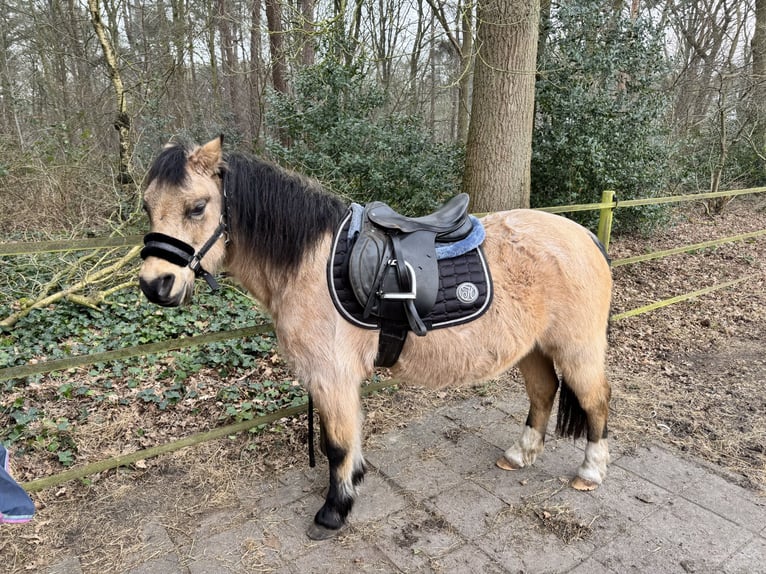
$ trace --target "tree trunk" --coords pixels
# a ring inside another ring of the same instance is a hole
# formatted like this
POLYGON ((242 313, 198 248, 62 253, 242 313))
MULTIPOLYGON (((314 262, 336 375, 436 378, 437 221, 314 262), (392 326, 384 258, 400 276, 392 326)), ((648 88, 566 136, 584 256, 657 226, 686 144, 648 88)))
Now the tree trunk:
POLYGON ((11 44, 5 24, 5 19, 0 23, 2 26, 0 29, 0 111, 2 115, 2 119, 0 119, 0 129, 2 129, 2 133, 9 134, 14 133, 16 137, 16 142, 22 150, 24 147, 24 139, 19 121, 16 102, 17 96, 14 89, 15 75, 13 71, 15 66, 10 65, 10 58, 11 52, 9 48, 11 44))
POLYGON ((227 9, 226 0, 218 0, 218 20, 220 36, 220 43, 222 65, 229 98, 229 110, 232 114, 236 126, 241 122, 240 115, 238 80, 238 68, 237 57, 235 53, 234 38, 231 30, 230 21, 230 16, 227 9))
POLYGON ((751 43, 753 92, 751 97, 753 103, 755 120, 757 127, 754 133, 755 137, 755 144, 763 154, 763 147, 766 141, 766 0, 755 0, 755 27, 751 43))
POLYGON ((218 69, 216 49, 215 18, 216 9, 212 3, 205 4, 208 8, 209 23, 206 27, 207 37, 207 44, 210 67, 211 84, 214 102, 216 111, 220 111, 222 107, 221 86, 220 78, 218 69))
POLYGON ((455 113, 456 140, 460 143, 465 143, 467 137, 471 96, 470 92, 471 87, 473 56, 473 12, 475 4, 472 0, 458 1, 455 29, 461 33, 457 35, 450 27, 443 9, 444 5, 439 3, 435 0, 427 0, 432 10, 433 15, 439 22, 450 43, 459 62, 457 84, 457 100, 453 106, 455 113))
POLYGON ((288 90, 286 75, 286 65, 284 49, 284 33, 282 24, 280 0, 265 0, 265 6, 269 36, 269 40, 271 60, 272 80, 274 91, 287 94, 288 90))
POLYGON ((468 135, 463 190, 471 195, 471 209, 477 213, 529 206, 531 147, 534 105, 535 74, 540 7, 539 0, 479 0, 477 7, 477 53, 474 74, 474 85, 471 118, 468 135))
POLYGON ((172 14, 172 40, 174 52, 173 57, 173 76, 171 84, 171 97, 175 104, 181 111, 180 117, 189 117, 193 105, 188 99, 188 85, 186 76, 187 68, 185 60, 186 40, 186 27, 187 17, 185 0, 171 0, 172 14))
MULTIPOLYGON (((727 110, 726 101, 726 94, 724 90, 724 81, 721 77, 720 82, 718 104, 718 108, 715 114, 717 120, 719 141, 718 139, 719 155, 718 160, 714 166, 711 175, 710 192, 714 193, 719 192, 722 173, 725 166, 728 153, 727 140, 728 135, 727 131, 726 114, 727 110)), ((714 201, 721 198, 715 198, 714 201)))
POLYGON ((753 74, 755 81, 761 86, 765 86, 760 89, 766 92, 766 0, 755 0, 755 27, 753 37, 751 41, 753 74))
POLYGON ((409 96, 410 104, 409 108, 412 115, 417 115, 419 110, 418 75, 419 62, 422 49, 422 44, 424 33, 424 24, 423 20, 424 16, 423 4, 423 0, 417 0, 418 10, 417 27, 409 62, 409 96))
POLYGON ((249 103, 251 130, 251 144, 254 151, 259 152, 262 144, 261 137, 262 111, 262 88, 261 45, 261 17, 260 2, 256 0, 252 3, 251 16, 250 43, 250 64, 248 77, 249 85, 249 103))
POLYGON ((130 165, 132 154, 132 145, 130 137, 131 121, 128 111, 127 98, 114 49, 101 20, 99 0, 88 0, 91 22, 101 45, 103 51, 108 73, 116 96, 117 111, 114 126, 119 135, 119 153, 118 180, 121 187, 123 197, 127 203, 128 211, 121 214, 123 217, 127 217, 133 209, 137 209, 137 192, 131 172, 130 165))
POLYGON ((467 138, 469 122, 471 75, 473 60, 473 3, 469 0, 463 7, 461 15, 462 42, 460 56, 461 61, 460 76, 458 84, 457 139, 458 143, 465 143, 467 138))
POLYGON ((314 18, 315 0, 300 0, 302 23, 302 32, 301 61, 302 66, 312 66, 315 62, 315 51, 314 26, 314 18))
POLYGON ((92 105, 96 98, 94 87, 94 82, 88 62, 86 43, 82 36, 87 32, 81 21, 82 13, 80 4, 72 0, 67 0, 67 23, 70 50, 75 61, 71 63, 73 82, 78 88, 79 100, 78 105, 83 109, 92 105))
POLYGON ((436 83, 435 60, 435 17, 432 12, 430 27, 429 58, 429 81, 430 87, 428 124, 432 139, 435 133, 435 121, 436 99, 436 83))

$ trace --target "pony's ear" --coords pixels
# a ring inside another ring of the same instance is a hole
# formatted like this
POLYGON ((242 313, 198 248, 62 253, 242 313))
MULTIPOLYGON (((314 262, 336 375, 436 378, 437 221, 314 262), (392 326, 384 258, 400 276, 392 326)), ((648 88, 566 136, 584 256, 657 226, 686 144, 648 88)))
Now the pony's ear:
POLYGON ((201 174, 210 174, 215 173, 222 162, 222 150, 223 136, 221 135, 202 146, 195 149, 189 157, 188 162, 190 167, 201 174))

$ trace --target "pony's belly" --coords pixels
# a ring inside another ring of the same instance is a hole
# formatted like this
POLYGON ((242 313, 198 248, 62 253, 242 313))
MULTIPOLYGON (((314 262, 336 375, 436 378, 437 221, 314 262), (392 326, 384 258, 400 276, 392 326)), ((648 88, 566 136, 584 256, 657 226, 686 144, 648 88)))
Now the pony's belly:
POLYGON ((532 348, 534 341, 520 339, 516 336, 504 334, 498 335, 497 331, 482 329, 479 325, 484 321, 480 319, 468 325, 451 329, 444 329, 430 332, 424 337, 416 337, 410 333, 398 363, 391 368, 394 377, 408 383, 434 388, 475 383, 497 377, 509 369, 532 348), (479 328, 469 328, 472 324, 479 328))

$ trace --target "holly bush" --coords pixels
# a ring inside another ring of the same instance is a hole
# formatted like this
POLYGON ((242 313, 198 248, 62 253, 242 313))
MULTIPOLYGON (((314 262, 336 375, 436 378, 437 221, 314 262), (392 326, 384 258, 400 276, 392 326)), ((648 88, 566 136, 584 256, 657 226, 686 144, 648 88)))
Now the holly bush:
MULTIPOLYGON (((560 5, 551 18, 549 39, 541 59, 541 68, 536 88, 536 124, 533 139, 532 182, 532 205, 537 206, 599 202, 602 190, 615 190, 619 199, 651 197, 665 193, 669 179, 669 159, 672 149, 668 136, 665 119, 669 103, 661 88, 667 71, 661 33, 651 22, 640 17, 632 21, 628 16, 604 9, 604 3, 597 0, 583 0, 560 5)), ((616 223, 625 227, 646 227, 657 221, 662 211, 656 208, 619 211, 616 223)))

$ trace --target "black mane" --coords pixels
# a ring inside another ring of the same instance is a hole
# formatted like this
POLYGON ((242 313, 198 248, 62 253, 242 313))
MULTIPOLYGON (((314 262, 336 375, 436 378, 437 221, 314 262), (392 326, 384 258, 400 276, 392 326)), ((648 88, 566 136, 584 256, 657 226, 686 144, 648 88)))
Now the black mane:
POLYGON ((333 230, 346 211, 346 207, 339 198, 323 190, 319 184, 284 170, 278 166, 244 154, 232 153, 225 156, 227 167, 224 173, 224 182, 227 194, 230 235, 235 243, 270 264, 273 268, 288 271, 296 268, 307 251, 326 233, 333 230))
POLYGON ((146 177, 146 186, 156 179, 159 184, 165 184, 179 187, 184 185, 187 180, 187 172, 186 170, 189 148, 181 144, 174 144, 163 149, 151 165, 146 177))

